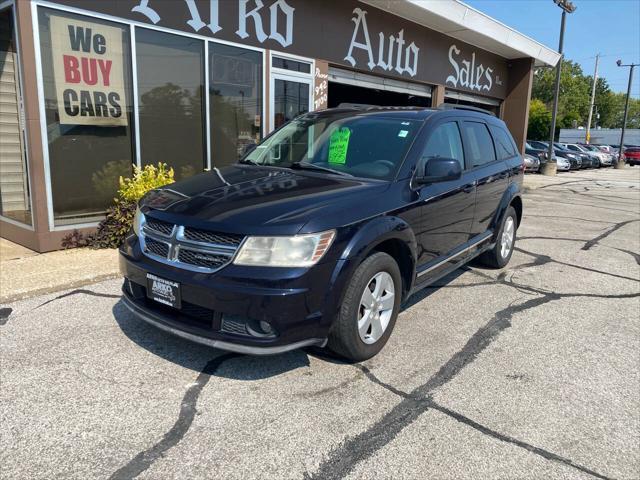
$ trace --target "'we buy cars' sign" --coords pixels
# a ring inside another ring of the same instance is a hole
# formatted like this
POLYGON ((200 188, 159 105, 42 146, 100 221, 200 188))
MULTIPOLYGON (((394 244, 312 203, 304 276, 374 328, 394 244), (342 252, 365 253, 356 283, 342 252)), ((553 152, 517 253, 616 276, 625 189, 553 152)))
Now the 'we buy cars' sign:
POLYGON ((60 124, 111 126, 120 126, 127 125, 127 117, 123 109, 126 104, 123 65, 122 30, 110 26, 53 16, 50 25, 55 83, 60 124))

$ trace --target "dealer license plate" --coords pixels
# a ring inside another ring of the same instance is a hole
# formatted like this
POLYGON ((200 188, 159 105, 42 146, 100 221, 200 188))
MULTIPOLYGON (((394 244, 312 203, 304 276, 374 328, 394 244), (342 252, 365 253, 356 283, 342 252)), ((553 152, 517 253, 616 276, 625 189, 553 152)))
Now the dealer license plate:
POLYGON ((180 284, 177 282, 161 278, 147 272, 147 295, 150 299, 168 306, 179 309, 181 306, 180 284))

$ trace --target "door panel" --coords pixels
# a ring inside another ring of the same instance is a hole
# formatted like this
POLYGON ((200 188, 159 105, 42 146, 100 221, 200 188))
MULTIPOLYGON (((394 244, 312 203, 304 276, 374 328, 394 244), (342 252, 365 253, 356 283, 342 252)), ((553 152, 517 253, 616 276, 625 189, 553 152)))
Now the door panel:
POLYGON ((476 183, 476 201, 474 217, 471 227, 471 237, 483 233, 487 230, 496 212, 503 194, 508 186, 508 171, 505 162, 496 160, 496 152, 492 137, 486 124, 479 121, 465 121, 460 124, 464 142, 465 155, 468 163, 472 168, 469 172, 470 180, 476 183))
POLYGON ((459 161, 463 170, 462 178, 454 181, 441 182, 423 186, 419 191, 421 206, 421 221, 420 226, 417 230, 418 250, 418 264, 423 265, 441 257, 448 255, 454 249, 468 241, 474 213, 475 186, 464 169, 465 161, 463 146, 457 121, 447 121, 434 127, 426 141, 421 160, 418 168, 423 169, 429 158, 438 157, 453 158, 459 161))
POLYGON ((420 227, 417 231, 418 241, 418 265, 424 265, 436 259, 447 255, 456 248, 469 240, 471 225, 474 217, 475 187, 468 174, 463 173, 462 179, 452 182, 444 182, 421 188, 420 197, 422 203, 420 227))
POLYGON ((478 168, 472 172, 473 176, 477 183, 476 205, 473 223, 471 229, 472 236, 485 232, 488 228, 497 211, 500 202, 504 193, 507 189, 508 183, 508 168, 505 162, 494 162, 478 168))

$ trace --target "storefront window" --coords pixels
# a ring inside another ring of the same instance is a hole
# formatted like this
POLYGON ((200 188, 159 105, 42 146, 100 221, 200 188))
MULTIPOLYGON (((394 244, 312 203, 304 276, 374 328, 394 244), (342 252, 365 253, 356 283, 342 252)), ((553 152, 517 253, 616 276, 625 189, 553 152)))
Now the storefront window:
POLYGON ((262 96, 262 53, 232 46, 210 43, 209 46, 211 143, 212 166, 219 167, 235 163, 248 144, 258 143, 261 136, 262 96))
POLYGON ((204 41, 142 28, 136 28, 136 44, 140 139, 142 164, 155 164, 163 162, 174 168, 176 180, 202 172, 205 166, 203 90, 204 92, 204 41))
POLYGON ((23 132, 21 126, 20 98, 21 98, 18 70, 18 62, 12 9, 8 8, 0 11, 0 151, 0 215, 27 224, 32 224, 30 201, 28 175, 26 163, 23 132))
POLYGON ((63 13, 39 7, 40 39, 49 160, 54 219, 56 225, 76 224, 100 220, 116 194, 119 176, 130 176, 134 156, 130 45, 128 27, 94 18, 63 13))

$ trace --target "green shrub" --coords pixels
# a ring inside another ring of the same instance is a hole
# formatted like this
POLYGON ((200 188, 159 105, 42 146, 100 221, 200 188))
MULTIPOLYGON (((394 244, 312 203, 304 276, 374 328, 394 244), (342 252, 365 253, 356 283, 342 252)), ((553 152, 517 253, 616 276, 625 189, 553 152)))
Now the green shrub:
POLYGON ((120 199, 124 201, 135 202, 139 201, 145 193, 151 190, 174 182, 174 170, 171 168, 168 169, 166 164, 158 163, 158 166, 148 165, 141 169, 134 165, 134 173, 132 178, 126 178, 120 177, 118 195, 120 199))
POLYGON ((62 239, 62 248, 68 248, 84 246, 89 246, 93 248, 117 248, 122 244, 126 236, 131 230, 137 203, 144 194, 153 189, 172 183, 174 179, 174 171, 165 164, 160 163, 156 166, 148 165, 143 168, 134 167, 134 175, 130 178, 120 177, 118 195, 114 200, 114 205, 107 210, 105 219, 100 222, 95 233, 86 237, 76 230, 62 239))

